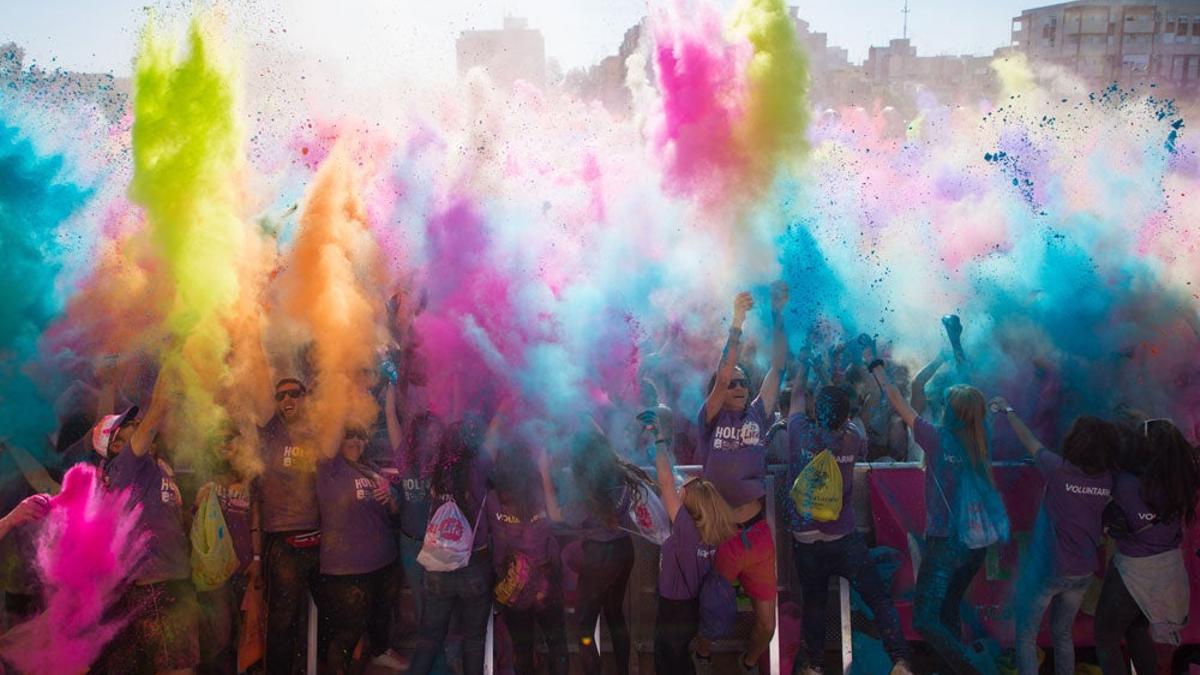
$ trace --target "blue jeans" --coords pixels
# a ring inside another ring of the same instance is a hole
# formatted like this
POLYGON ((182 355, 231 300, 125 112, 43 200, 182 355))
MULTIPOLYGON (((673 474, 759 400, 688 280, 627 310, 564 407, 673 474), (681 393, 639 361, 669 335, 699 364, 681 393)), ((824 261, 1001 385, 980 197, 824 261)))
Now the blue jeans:
POLYGON ((443 647, 454 612, 461 612, 463 639, 463 675, 482 675, 488 622, 492 607, 493 577, 490 556, 486 553, 474 555, 468 566, 449 572, 425 572, 424 579, 425 598, 417 646, 409 671, 410 675, 425 675, 431 672, 438 654, 443 653, 443 647))
MULTIPOLYGON (((829 580, 834 577, 846 578, 871 610, 882 641, 892 660, 911 662, 910 649, 904 637, 899 617, 891 597, 869 555, 864 535, 855 532, 836 540, 806 544, 793 541, 793 557, 803 596, 802 620, 803 644, 809 667, 823 668, 824 650, 827 643, 829 580)), ((797 666, 801 666, 801 659, 796 659, 797 666)))
POLYGON ((1075 671, 1074 645, 1072 635, 1072 627, 1085 594, 1093 579, 1092 575, 1076 576, 1056 576, 1045 570, 1031 570, 1023 571, 1022 579, 1017 585, 1013 601, 1017 665, 1020 675, 1037 675, 1039 670, 1036 644, 1043 615, 1049 607, 1050 628, 1053 642, 1055 671, 1056 675, 1072 675, 1075 671))
POLYGON ((978 660, 962 641, 960 607, 967 590, 986 559, 986 549, 969 549, 954 537, 927 537, 924 555, 914 590, 913 626, 954 672, 960 675, 971 675, 978 672, 975 664, 978 660))
MULTIPOLYGON (((415 621, 419 629, 422 620, 425 594, 424 587, 425 569, 417 562, 417 558, 423 545, 423 539, 410 537, 401 531, 399 538, 400 561, 406 582, 409 586, 413 598, 415 621)), ((447 649, 443 647, 436 655, 430 672, 436 675, 445 675, 450 673, 448 665, 447 649)))

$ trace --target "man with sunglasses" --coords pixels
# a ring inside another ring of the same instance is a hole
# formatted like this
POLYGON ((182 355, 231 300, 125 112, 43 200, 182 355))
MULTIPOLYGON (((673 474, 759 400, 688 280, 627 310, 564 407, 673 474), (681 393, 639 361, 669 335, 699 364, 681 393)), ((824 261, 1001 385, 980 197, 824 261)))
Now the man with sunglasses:
MULTIPOLYGON (((303 617, 307 606, 306 595, 315 591, 319 570, 320 523, 316 492, 316 453, 310 445, 303 442, 307 387, 296 378, 284 378, 275 387, 276 413, 259 434, 264 469, 258 480, 262 531, 261 548, 255 547, 254 559, 264 558, 268 610, 266 664, 267 673, 296 673, 302 664, 303 617)), ((253 538, 258 542, 260 533, 255 532, 253 538)))

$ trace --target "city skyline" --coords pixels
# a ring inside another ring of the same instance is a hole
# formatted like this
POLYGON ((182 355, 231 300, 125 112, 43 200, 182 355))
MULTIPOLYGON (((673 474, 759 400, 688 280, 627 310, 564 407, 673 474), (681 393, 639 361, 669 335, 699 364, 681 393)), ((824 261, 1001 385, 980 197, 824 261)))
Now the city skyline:
MULTIPOLYGON (((520 2, 448 0, 440 3, 350 0, 336 8, 317 0, 286 0, 266 0, 246 7, 238 3, 225 9, 245 46, 295 52, 322 62, 338 62, 377 81, 408 71, 453 77, 455 40, 461 31, 499 28, 505 16, 521 17, 545 36, 547 58, 556 62, 563 71, 586 68, 615 51, 625 30, 645 16, 649 4, 643 0, 610 0, 604 3, 531 0, 520 2)), ((12 41, 26 49, 26 61, 43 68, 128 75, 142 25, 147 21, 146 0, 52 0, 10 12, 10 19, 0 31, 0 43, 12 41)), ((921 54, 987 54, 1009 43, 1010 19, 1035 3, 1010 0, 982 3, 965 13, 962 2, 951 0, 910 0, 909 36, 921 54)), ((903 32, 902 0, 860 0, 832 5, 814 0, 792 0, 802 18, 809 22, 813 30, 829 34, 829 44, 847 48, 852 62, 862 63, 870 47, 884 45, 903 32)), ((162 22, 173 22, 190 12, 191 3, 163 0, 151 5, 162 22)), ((723 11, 731 8, 736 0, 715 0, 714 5, 723 11)))

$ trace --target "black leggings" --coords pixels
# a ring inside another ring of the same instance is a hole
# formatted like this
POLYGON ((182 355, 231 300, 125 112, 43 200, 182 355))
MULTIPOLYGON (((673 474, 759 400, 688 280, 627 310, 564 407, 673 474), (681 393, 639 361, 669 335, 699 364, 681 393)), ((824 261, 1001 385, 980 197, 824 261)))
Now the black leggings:
POLYGON ((352 664, 355 647, 367 631, 373 602, 384 594, 387 575, 391 569, 391 565, 370 573, 354 575, 325 575, 321 576, 318 606, 319 610, 321 651, 327 672, 340 675, 349 671, 352 664))
POLYGON ((654 639, 654 661, 656 675, 693 675, 695 671, 689 648, 691 642, 698 632, 700 615, 699 599, 681 600, 673 600, 660 597, 658 603, 654 639))
POLYGON ((602 673, 601 656, 593 638, 599 615, 603 612, 612 642, 618 675, 628 675, 631 645, 630 636, 623 608, 627 586, 634 560, 632 537, 627 535, 612 541, 583 541, 582 546, 583 555, 579 574, 577 635, 583 671, 589 675, 602 673))
POLYGON ((1123 637, 1129 654, 1138 673, 1157 673, 1155 646, 1150 636, 1148 620, 1127 589, 1116 566, 1110 563, 1101 591, 1095 615, 1094 636, 1098 659, 1104 675, 1129 675, 1128 661, 1122 652, 1121 642, 1123 637))
POLYGON ((512 642, 514 662, 514 672, 520 675, 527 673, 535 673, 535 626, 541 629, 547 646, 548 658, 547 672, 551 675, 567 675, 569 662, 566 643, 565 616, 561 597, 542 609, 526 609, 520 610, 500 605, 500 612, 512 642))

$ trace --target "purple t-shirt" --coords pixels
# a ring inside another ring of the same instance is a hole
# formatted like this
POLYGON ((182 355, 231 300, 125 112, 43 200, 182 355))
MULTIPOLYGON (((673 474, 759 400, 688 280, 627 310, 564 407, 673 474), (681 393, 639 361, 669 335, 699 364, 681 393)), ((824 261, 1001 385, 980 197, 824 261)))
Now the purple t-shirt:
POLYGON ((802 517, 791 499, 786 500, 790 528, 794 532, 819 532, 823 534, 839 536, 851 533, 855 528, 855 516, 852 497, 855 462, 865 460, 867 449, 866 440, 850 422, 842 431, 831 431, 820 427, 800 413, 789 418, 787 430, 789 445, 789 471, 786 479, 789 489, 799 475, 818 453, 828 449, 838 464, 842 481, 842 507, 838 518, 830 522, 813 521, 802 517))
POLYGON ((613 541, 630 535, 629 529, 633 526, 630 520, 630 511, 632 507, 632 500, 627 487, 623 485, 612 493, 617 519, 616 523, 610 523, 590 511, 588 505, 581 501, 573 501, 566 506, 564 516, 567 523, 580 531, 579 536, 586 541, 604 542, 613 541))
POLYGON ((129 448, 107 462, 108 483, 111 490, 129 489, 134 503, 143 506, 138 525, 149 533, 148 552, 132 576, 133 581, 140 583, 153 583, 170 580, 187 579, 191 577, 190 543, 183 527, 181 494, 169 466, 165 462, 155 459, 149 452, 139 457, 129 448))
POLYGON ((660 566, 658 580, 659 593, 664 598, 672 600, 690 600, 698 597, 703 579, 710 571, 715 553, 715 547, 704 544, 694 520, 686 508, 681 506, 671 527, 671 533, 660 549, 660 566))
POLYGON ((1091 477, 1057 454, 1043 448, 1036 453, 1035 462, 1045 478, 1045 489, 1042 505, 1054 534, 1054 574, 1061 576, 1083 576, 1093 574, 1098 566, 1096 551, 1101 542, 1103 510, 1110 499, 1113 482, 1112 474, 1105 472, 1091 477))
POLYGON ((958 471, 961 467, 963 458, 944 452, 941 436, 943 429, 935 426, 922 417, 916 417, 912 429, 915 442, 924 450, 926 463, 924 487, 926 512, 925 537, 949 537, 953 535, 949 505, 955 503, 958 491, 958 471))
POLYGON ((532 517, 523 517, 516 511, 503 505, 495 491, 490 491, 485 510, 491 533, 492 558, 497 588, 497 599, 507 606, 519 608, 544 607, 547 599, 556 597, 559 574, 559 547, 553 535, 551 522, 540 505, 532 517))
POLYGON ((761 398, 756 398, 744 412, 735 412, 722 409, 709 424, 705 424, 705 411, 701 409, 699 419, 702 436, 696 459, 703 467, 703 478, 712 482, 731 507, 736 508, 763 498, 765 493, 766 457, 765 437, 768 427, 767 414, 761 398))
POLYGON ((261 515, 262 527, 265 532, 281 532, 312 531, 321 527, 316 492, 316 458, 312 449, 295 444, 282 420, 276 415, 261 431, 261 449, 264 468, 259 478, 262 504, 261 515))
POLYGON ((397 554, 396 540, 392 533, 387 507, 374 498, 375 486, 383 480, 376 471, 361 465, 354 465, 340 455, 332 459, 318 463, 316 489, 322 526, 320 553, 320 570, 322 574, 341 575, 365 574, 378 570, 394 561, 397 554))
POLYGON ((247 485, 223 485, 215 483, 211 485, 215 493, 236 553, 242 567, 251 561, 253 554, 251 534, 251 491, 247 485))
POLYGON ((1140 479, 1132 474, 1118 473, 1114 480, 1113 499, 1124 513, 1132 534, 1116 539, 1117 550, 1123 555, 1131 557, 1145 557, 1159 554, 1178 548, 1182 541, 1182 527, 1179 519, 1163 523, 1154 523, 1156 515, 1142 496, 1140 479))

